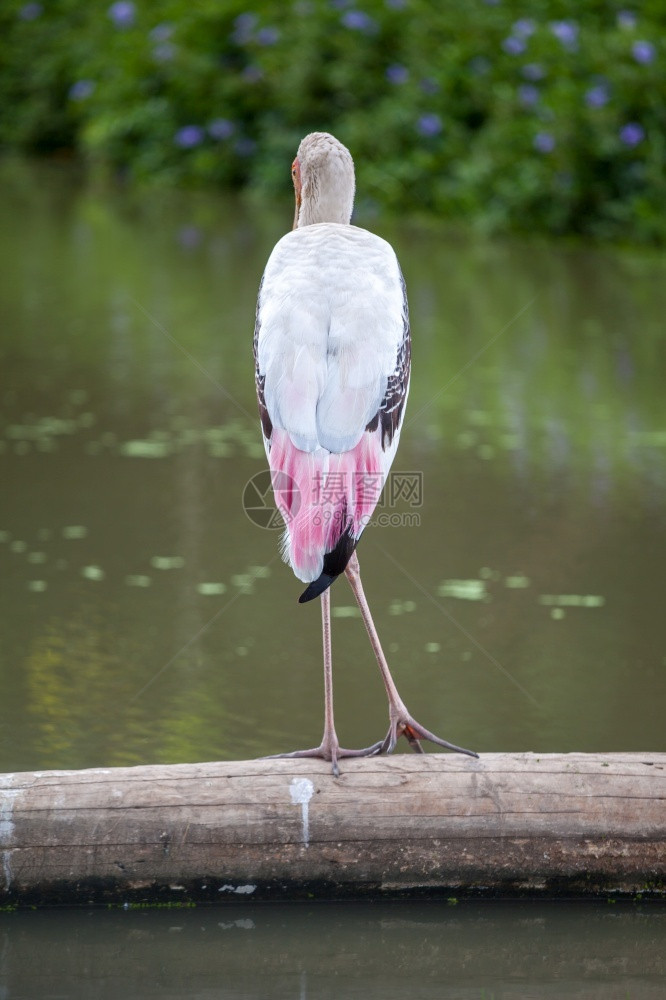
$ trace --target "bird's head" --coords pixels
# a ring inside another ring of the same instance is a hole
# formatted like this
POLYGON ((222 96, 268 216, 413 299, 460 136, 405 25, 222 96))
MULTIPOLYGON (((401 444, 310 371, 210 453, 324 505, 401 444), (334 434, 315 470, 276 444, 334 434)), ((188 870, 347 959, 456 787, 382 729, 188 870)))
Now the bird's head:
POLYGON ((354 164, 348 149, 329 133, 316 132, 308 135, 301 141, 296 157, 292 165, 292 176, 295 193, 295 210, 294 229, 313 224, 327 222, 347 224, 351 221, 355 189, 354 164))

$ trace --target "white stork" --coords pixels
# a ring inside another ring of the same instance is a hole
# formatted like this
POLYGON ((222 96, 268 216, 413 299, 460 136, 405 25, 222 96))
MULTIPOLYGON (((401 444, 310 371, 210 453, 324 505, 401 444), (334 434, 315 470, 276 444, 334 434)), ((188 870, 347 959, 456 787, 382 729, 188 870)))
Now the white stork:
POLYGON ((320 747, 277 755, 283 757, 320 757, 331 762, 336 776, 339 758, 391 752, 402 734, 417 752, 423 752, 418 739, 427 739, 443 747, 477 756, 434 735, 411 717, 392 679, 363 590, 355 549, 375 507, 396 452, 409 385, 410 365, 410 333, 405 283, 393 248, 380 237, 350 224, 355 190, 354 165, 349 151, 329 133, 315 132, 303 138, 292 166, 296 203, 294 228, 277 243, 267 263, 258 295, 254 341, 256 383, 262 429, 276 502, 286 524, 282 553, 298 578, 308 584, 300 598, 301 604, 321 596, 325 687, 325 726, 320 747), (390 726, 384 740, 358 751, 341 748, 335 731, 333 714, 329 587, 342 572, 347 576, 368 632, 388 696, 390 726))

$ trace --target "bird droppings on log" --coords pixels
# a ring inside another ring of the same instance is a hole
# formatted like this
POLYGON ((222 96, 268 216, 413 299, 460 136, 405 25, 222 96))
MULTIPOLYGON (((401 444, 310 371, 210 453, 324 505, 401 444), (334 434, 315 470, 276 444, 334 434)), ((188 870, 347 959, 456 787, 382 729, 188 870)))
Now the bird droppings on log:
POLYGON ((453 755, 406 755, 345 761, 340 778, 334 779, 326 762, 315 760, 268 760, 35 772, 0 776, 0 906, 82 904, 178 906, 235 900, 543 898, 576 897, 666 899, 666 754, 520 754, 483 754, 479 760, 453 755))
POLYGON ((309 803, 314 793, 315 789, 311 780, 307 778, 293 778, 290 783, 290 794, 293 803, 301 805, 302 825, 302 840, 304 845, 309 847, 309 803))

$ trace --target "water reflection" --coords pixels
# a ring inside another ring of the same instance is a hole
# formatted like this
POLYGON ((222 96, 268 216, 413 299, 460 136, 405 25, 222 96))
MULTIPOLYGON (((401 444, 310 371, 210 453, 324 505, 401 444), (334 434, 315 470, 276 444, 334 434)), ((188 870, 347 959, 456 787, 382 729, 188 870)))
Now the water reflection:
POLYGON ((212 909, 129 912, 61 912, 57 920, 49 913, 0 915, 0 995, 14 998, 66 996, 70 998, 135 996, 198 1000, 270 997, 275 1000, 337 1000, 341 997, 368 1000, 432 1000, 513 1000, 517 998, 572 1000, 655 1000, 662 996, 666 966, 666 914, 660 909, 626 908, 620 905, 458 904, 356 904, 236 906, 212 909))
MULTIPOLYGON (((289 218, 209 195, 102 191, 81 183, 67 169, 10 163, 1 166, 0 202, 2 411, 0 529, 4 633, 0 647, 0 770, 245 757, 318 742, 321 734, 321 668, 318 610, 297 607, 298 588, 278 557, 277 532, 258 528, 241 510, 244 487, 265 464, 256 417, 250 343, 256 289, 265 258, 289 218)), ((415 715, 453 741, 480 750, 661 749, 666 648, 662 622, 666 456, 665 362, 666 264, 660 256, 484 241, 386 224, 381 230, 398 249, 410 292, 414 339, 414 380, 396 470, 422 478, 417 506, 404 494, 384 511, 398 517, 369 529, 360 549, 366 585, 400 690, 415 715)), ((341 740, 364 745, 386 732, 384 695, 351 596, 341 580, 333 591, 335 679, 341 740)))

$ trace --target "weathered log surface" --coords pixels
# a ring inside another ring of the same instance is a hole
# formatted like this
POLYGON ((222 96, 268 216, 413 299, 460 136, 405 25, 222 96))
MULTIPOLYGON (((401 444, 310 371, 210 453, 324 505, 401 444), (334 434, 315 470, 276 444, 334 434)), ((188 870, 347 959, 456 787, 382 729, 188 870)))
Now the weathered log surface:
POLYGON ((266 760, 20 773, 0 776, 0 903, 174 902, 252 899, 478 895, 587 896, 617 894, 663 897, 666 887, 666 753, 565 754, 488 754, 476 760, 454 754, 344 760, 340 779, 334 779, 324 761, 266 760))

